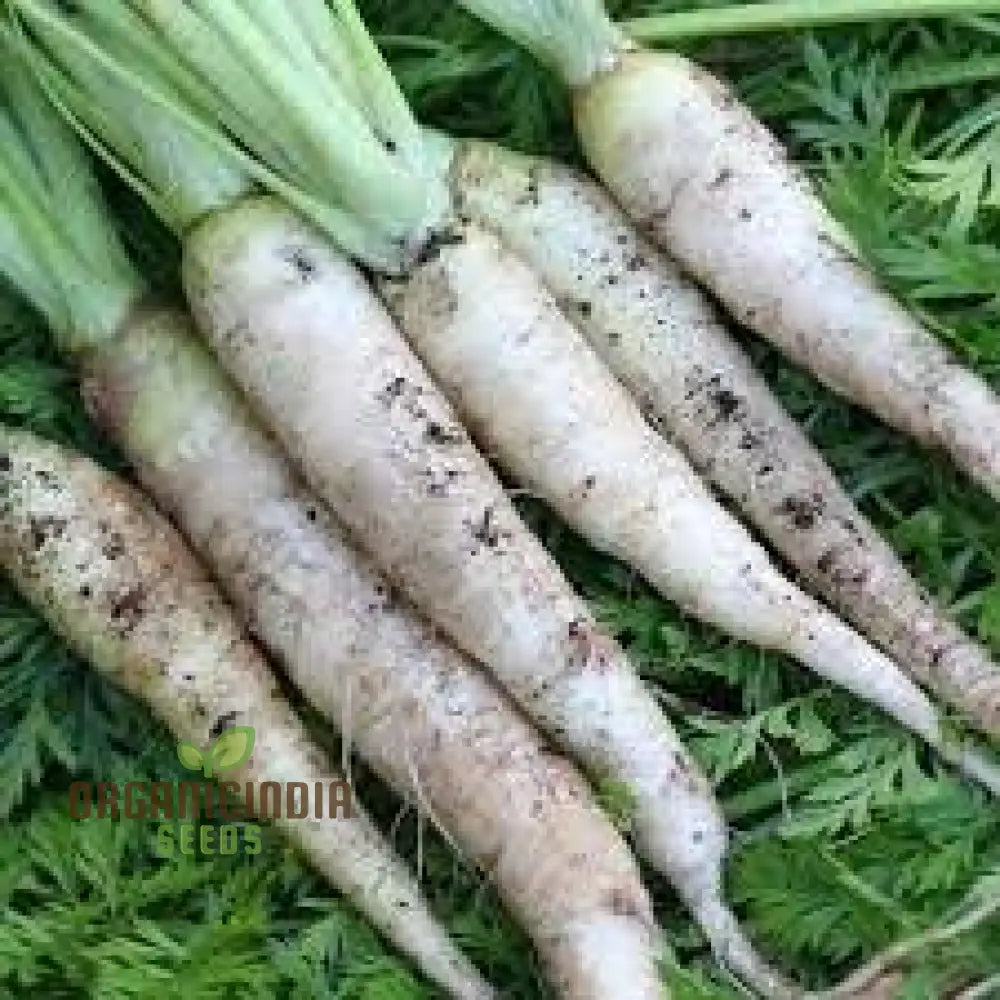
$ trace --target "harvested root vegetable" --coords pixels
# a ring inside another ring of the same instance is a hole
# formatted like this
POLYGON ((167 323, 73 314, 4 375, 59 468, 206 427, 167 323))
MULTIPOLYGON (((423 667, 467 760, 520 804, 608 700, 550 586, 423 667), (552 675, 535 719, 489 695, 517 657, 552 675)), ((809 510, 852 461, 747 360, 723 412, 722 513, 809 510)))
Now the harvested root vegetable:
MULTIPOLYGON (((398 792, 425 808, 450 839, 496 881, 499 893, 532 935, 558 994, 568 1000, 594 1000, 611 995, 648 999, 662 995, 655 963, 656 932, 649 903, 626 845, 596 805, 580 773, 542 747, 537 735, 487 678, 397 600, 352 548, 321 505, 309 497, 181 313, 138 303, 143 293, 102 211, 81 153, 47 109, 36 103, 20 107, 18 141, 29 153, 31 139, 44 133, 57 169, 50 178, 25 169, 20 179, 34 202, 32 211, 0 194, 0 227, 12 234, 0 265, 50 317, 62 345, 82 363, 88 406, 128 454, 144 483, 199 550, 251 629, 276 655, 311 702, 336 722, 345 736, 398 792), (77 215, 48 214, 46 203, 56 182, 77 215), (92 310, 76 289, 99 288, 109 311, 92 310), (60 247, 56 260, 45 252, 60 247)), ((441 985, 462 998, 493 995, 446 942, 429 936, 426 913, 402 898, 392 914, 413 924, 400 941, 441 985)), ((224 628, 215 639, 223 644, 231 638, 224 628)), ((189 596, 197 609, 201 590, 189 596)), ((95 504, 91 518, 105 517, 95 504)))
POLYGON ((952 743, 936 706, 893 662, 780 574, 763 549, 714 498, 680 452, 648 426, 633 399, 544 292, 525 265, 488 236, 465 233, 459 252, 447 246, 402 282, 385 282, 386 293, 408 336, 485 447, 536 494, 543 497, 598 548, 637 568, 658 590, 692 615, 759 646, 787 653, 816 673, 876 705, 921 737, 964 772, 1000 795, 1000 767, 979 752, 952 743))
POLYGON ((882 288, 859 261, 853 242, 823 204, 802 172, 790 163, 786 150, 724 84, 680 54, 644 51, 611 21, 599 0, 457 0, 553 66, 572 90, 577 134, 590 164, 629 213, 726 305, 732 314, 830 387, 926 445, 945 449, 964 471, 1000 500, 1000 399, 983 380, 952 357, 941 342, 882 288))
MULTIPOLYGON (((122 81, 135 79, 159 104, 206 139, 214 126, 229 129, 256 155, 255 172, 310 213, 346 250, 396 278, 391 296, 410 337, 478 423, 512 469, 535 484, 603 548, 627 555, 684 606, 760 643, 784 649, 890 711, 969 773, 998 789, 997 769, 978 753, 948 744, 933 706, 887 659, 781 578, 743 530, 715 503, 680 454, 648 428, 634 404, 524 266, 486 233, 452 215, 447 173, 452 147, 420 130, 349 3, 339 2, 334 13, 311 1, 298 7, 189 6, 155 14, 149 27, 117 21, 117 41, 95 63, 66 19, 27 2, 22 7, 44 51, 43 75, 59 97, 158 191, 178 191, 172 144, 142 142, 151 127, 148 107, 137 113, 122 81), (257 79, 302 73, 296 93, 280 90, 263 122, 286 119, 311 137, 277 142, 243 103, 257 79), (183 93, 211 87, 217 96, 206 125, 143 58, 150 45, 169 49, 184 74, 183 93), (276 18, 284 23, 283 38, 303 37, 337 55, 328 65, 248 43, 276 18), (185 44, 239 22, 252 70, 218 66, 221 43, 192 51, 185 44), (312 101, 319 96, 340 111, 318 117, 312 101), (447 326, 455 341, 436 335, 431 316, 447 326)), ((587 612, 516 514, 444 399, 356 272, 314 231, 274 200, 195 199, 177 197, 164 217, 186 238, 185 283, 197 320, 219 356, 323 496, 385 569, 462 648, 487 664, 526 711, 594 773, 624 782, 635 797, 640 846, 671 878, 702 924, 723 961, 769 996, 794 992, 755 955, 720 898, 725 834, 706 783, 614 644, 597 632, 587 612)), ((68 21, 106 37, 85 11, 68 21)))
MULTIPOLYGON (((595 775, 625 784, 636 804, 635 819, 642 848, 673 881, 704 927, 718 956, 772 997, 795 995, 756 955, 722 899, 722 871, 727 845, 726 828, 710 786, 617 645, 600 631, 553 561, 521 521, 492 471, 365 281, 319 234, 275 199, 247 198, 239 164, 275 182, 259 160, 248 163, 212 146, 220 141, 153 69, 146 44, 187 57, 193 37, 206 43, 206 75, 219 68, 226 48, 207 21, 187 22, 194 8, 178 6, 156 31, 127 21, 124 4, 87 5, 70 18, 42 4, 19 5, 37 44, 34 66, 57 102, 123 159, 162 218, 186 239, 185 278, 204 333, 316 489, 381 565, 461 648, 487 665, 530 716, 595 775), (119 24, 113 48, 91 48, 112 22, 119 24)), ((410 160, 411 153, 428 153, 427 169, 435 175, 451 158, 448 144, 433 152, 414 122, 412 143, 354 142, 354 132, 335 133, 339 141, 326 149, 319 134, 301 159, 296 134, 276 145, 272 134, 244 135, 247 148, 295 158, 300 177, 320 177, 323 190, 348 149, 370 151, 359 199, 389 212, 376 194, 384 186, 398 202, 373 230, 369 213, 356 217, 279 183, 355 251, 401 260, 426 241, 415 237, 430 207, 451 197, 444 186, 436 197, 410 160)), ((215 84, 231 86, 234 105, 216 106, 231 126, 283 120, 324 133, 340 119, 284 108, 285 96, 265 116, 239 114, 239 102, 259 86, 256 71, 240 75, 230 67, 215 84)), ((315 16, 326 31, 309 34, 316 43, 339 44, 324 6, 311 1, 291 7, 212 5, 210 11, 252 21, 255 16, 315 16)), ((324 75, 299 93, 322 95, 344 110, 344 127, 368 128, 332 82, 324 75)), ((286 54, 266 45, 257 54, 263 74, 293 69, 286 54)), ((575 981, 603 980, 588 966, 575 981)), ((602 936, 586 933, 596 957, 602 936)), ((192 73, 187 82, 197 89, 203 76, 192 73)), ((359 23, 355 39, 370 45, 359 23)), ((627 975, 642 989, 647 979, 627 975)))
POLYGON ((205 557, 254 632, 281 660, 295 683, 388 783, 426 812, 452 842, 495 882, 497 891, 534 940, 558 996, 573 1000, 662 996, 655 961, 656 932, 650 904, 625 843, 597 807, 583 778, 568 763, 541 748, 537 734, 477 669, 401 603, 350 546, 342 530, 296 481, 274 443, 260 430, 207 351, 195 341, 184 316, 162 311, 136 315, 116 337, 90 352, 85 389, 92 408, 134 461, 139 475, 205 557))
POLYGON ((1000 736, 1000 674, 986 649, 965 635, 915 582, 894 552, 852 502, 820 454, 780 404, 737 343, 723 327, 708 300, 678 270, 675 264, 643 238, 602 188, 567 167, 548 161, 522 156, 488 143, 461 143, 453 172, 461 207, 491 227, 543 277, 562 308, 639 403, 648 421, 681 446, 699 472, 737 503, 747 517, 818 592, 896 660, 908 673, 962 712, 986 733, 1000 736))
POLYGON ((442 396, 359 275, 318 233, 274 201, 258 200, 200 227, 189 246, 188 262, 223 261, 189 285, 196 313, 222 356, 253 393, 312 482, 395 581, 468 653, 486 665, 532 719, 596 775, 622 781, 634 799, 636 828, 642 850, 671 879, 706 928, 721 957, 736 967, 752 969, 758 962, 719 897, 727 833, 710 786, 617 645, 599 631, 589 611, 517 515, 504 491, 442 396), (308 264, 309 282, 295 281, 290 258, 308 264), (246 339, 225 338, 231 329, 246 329, 246 339), (272 350, 266 356, 249 345, 267 342, 272 350))
MULTIPOLYGON (((227 725, 252 726, 256 734, 251 762, 226 775, 232 782, 324 783, 344 781, 311 741, 292 709, 275 692, 275 680, 256 648, 243 636, 232 613, 178 535, 139 494, 93 462, 25 432, 0 427, 0 565, 68 643, 97 670, 147 704, 180 740, 204 747, 227 725)), ((350 817, 298 820, 284 816, 274 821, 314 864, 380 930, 453 997, 483 1000, 494 995, 430 914, 413 877, 356 803, 350 817)))

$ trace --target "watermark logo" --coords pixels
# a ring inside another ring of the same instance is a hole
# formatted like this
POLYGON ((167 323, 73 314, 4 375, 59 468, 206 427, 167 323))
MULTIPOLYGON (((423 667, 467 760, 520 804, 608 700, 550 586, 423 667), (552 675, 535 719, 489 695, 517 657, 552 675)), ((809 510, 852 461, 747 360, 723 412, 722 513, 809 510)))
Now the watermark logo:
POLYGON ((225 730, 204 749, 183 741, 177 745, 177 757, 186 770, 200 772, 201 781, 104 783, 74 782, 69 789, 69 814, 75 820, 100 819, 161 820, 156 832, 157 853, 166 858, 176 855, 259 854, 261 849, 261 831, 255 820, 312 821, 354 817, 354 792, 347 781, 253 781, 215 780, 218 776, 238 770, 251 761, 257 739, 254 728, 240 725, 225 730), (223 825, 207 822, 219 819, 223 825))
POLYGON ((232 727, 225 731, 204 751, 185 741, 178 744, 177 753, 181 764, 189 770, 196 771, 201 770, 206 780, 210 780, 215 773, 233 770, 246 764, 252 755, 255 742, 255 731, 251 726, 232 727))

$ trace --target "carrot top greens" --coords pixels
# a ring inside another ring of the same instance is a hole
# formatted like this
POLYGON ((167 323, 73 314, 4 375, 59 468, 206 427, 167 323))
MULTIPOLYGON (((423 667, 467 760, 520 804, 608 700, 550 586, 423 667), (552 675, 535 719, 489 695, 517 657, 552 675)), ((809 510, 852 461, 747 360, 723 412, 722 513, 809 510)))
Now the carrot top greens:
POLYGON ((998 0, 822 0, 768 0, 764 2, 695 5, 695 9, 670 9, 666 12, 648 12, 616 26, 611 20, 603 0, 454 0, 459 4, 532 52, 543 61, 556 67, 571 85, 584 83, 633 38, 649 42, 664 43, 687 39, 710 39, 729 35, 746 36, 761 32, 788 32, 820 27, 919 18, 951 18, 1000 12, 998 0))
POLYGON ((447 212, 448 194, 444 178, 447 150, 419 127, 352 5, 344 0, 327 7, 322 0, 248 5, 237 0, 193 0, 148 4, 122 0, 82 0, 69 14, 48 0, 12 0, 21 24, 32 41, 32 60, 50 92, 113 159, 171 227, 183 233, 198 216, 241 193, 247 177, 267 184, 323 227, 344 249, 381 268, 396 266, 419 247, 447 212))
POLYGON ((457 0, 466 8, 537 55, 542 61, 555 66, 570 85, 583 84, 604 66, 627 42, 627 35, 612 23, 605 9, 604 0, 457 0))
POLYGON ((20 61, 10 31, 0 25, 0 47, 6 71, 0 78, 0 270, 46 317, 51 326, 72 343, 115 329, 135 296, 139 281, 122 250, 103 208, 90 165, 74 137, 31 78, 26 66, 20 61))

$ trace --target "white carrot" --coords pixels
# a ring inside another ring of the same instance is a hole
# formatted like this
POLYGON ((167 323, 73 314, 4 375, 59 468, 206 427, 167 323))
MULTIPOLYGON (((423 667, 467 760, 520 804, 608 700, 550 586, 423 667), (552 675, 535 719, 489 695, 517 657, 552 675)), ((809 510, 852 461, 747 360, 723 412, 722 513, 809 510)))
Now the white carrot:
MULTIPOLYGON (((48 130, 52 151, 62 150, 58 190, 89 222, 82 231, 37 203, 32 215, 0 196, 0 227, 26 234, 0 253, 0 272, 36 275, 24 288, 52 319, 61 343, 83 362, 84 390, 92 411, 127 453, 143 482, 195 545, 251 629, 282 662, 297 685, 388 782, 441 825, 446 835, 496 881, 499 893, 531 934, 559 995, 570 1000, 597 1000, 613 992, 643 1000, 661 995, 655 964, 655 924, 632 857, 574 769, 542 748, 537 735, 480 672, 403 605, 348 544, 342 530, 304 490, 180 312, 137 304, 143 294, 90 187, 86 165, 45 113, 26 117, 24 135, 48 130), (85 324, 97 314, 77 301, 77 287, 99 288, 109 303, 133 303, 106 314, 116 322, 108 327, 85 324), (609 963, 593 939, 614 942, 617 960, 609 963), (47 260, 44 248, 62 243, 58 260, 47 260), (88 248, 101 244, 106 252, 94 258, 88 248)), ((422 913, 415 914, 412 943, 436 947, 416 955, 431 975, 460 996, 491 996, 466 963, 427 936, 422 913)), ((35 178, 36 185, 54 195, 50 178, 35 178)))
MULTIPOLYGON (((619 734, 626 753, 609 750, 607 710, 591 718, 576 707, 594 701, 595 668, 578 677, 579 647, 558 632, 534 648, 526 640, 541 580, 552 580, 541 592, 559 594, 560 577, 522 526, 445 404, 351 268, 316 234, 273 202, 261 201, 203 220, 186 242, 185 283, 195 315, 225 366, 248 391, 311 479, 377 559, 468 652, 487 663, 519 702, 595 771, 625 778, 654 807, 663 795, 657 771, 637 771, 635 735, 619 734), (568 680, 563 662, 575 664, 568 680)), ((426 237, 427 211, 449 200, 422 172, 408 176, 427 190, 407 231, 396 216, 370 223, 363 240, 372 243, 381 229, 395 233, 417 258, 400 258, 406 273, 382 283, 410 341, 495 455, 600 548, 639 568, 662 592, 693 614, 758 645, 787 652, 818 673, 879 706, 989 788, 1000 790, 1000 770, 977 752, 950 745, 936 708, 892 662, 778 574, 763 551, 711 496, 680 453, 648 428, 634 403, 518 259, 463 218, 440 218, 436 236, 426 237)), ((338 79, 321 78, 328 91, 357 102, 359 143, 378 134, 406 164, 435 165, 447 143, 422 135, 401 99, 395 109, 386 96, 393 80, 381 67, 362 73, 347 60, 337 65, 338 79), (382 101, 379 119, 364 98, 374 81, 382 101)), ((650 808, 641 828, 646 849, 669 872, 678 851, 663 808, 650 808)), ((358 51, 371 42, 341 1, 340 21, 330 20, 331 37, 358 51)), ((553 620, 573 641, 590 632, 582 609, 563 586, 565 605, 553 620)), ((364 177, 331 158, 332 188, 364 188, 364 177)), ((676 737, 663 724, 654 767, 660 770, 676 737)), ((615 712, 634 734, 634 718, 660 718, 651 708, 615 712)), ((374 195, 345 203, 361 219, 374 195)), ((587 660, 609 655, 588 639, 587 660)))
POLYGON ((490 143, 467 142, 460 144, 452 174, 461 208, 490 226, 543 277, 565 312, 632 394, 651 423, 681 446, 701 475, 727 494, 808 582, 915 678, 959 709, 986 733, 1000 734, 1000 674, 986 649, 966 636, 915 582, 894 552, 854 504, 820 454, 785 410, 722 323, 703 294, 680 273, 676 265, 642 237, 602 188, 566 166, 510 152, 490 143))
POLYGON ((718 940, 739 941, 716 910, 726 836, 724 826, 708 784, 614 642, 599 631, 588 610, 526 527, 457 419, 357 273, 317 233, 274 202, 259 201, 199 229, 189 247, 188 262, 215 260, 212 280, 189 285, 203 329, 267 413, 316 486, 396 581, 468 652, 487 665, 531 717, 597 774, 625 782, 637 801, 636 822, 644 851, 677 882, 700 917, 719 923, 718 940), (308 265, 310 281, 293 285, 289 254, 308 265), (234 251, 252 229, 254 257, 234 251), (270 354, 247 348, 252 340, 269 344, 270 354), (226 338, 232 329, 246 329, 247 339, 226 338))
MULTIPOLYGON (((613 646, 595 635, 583 609, 520 522, 441 398, 353 271, 314 233, 273 202, 259 201, 204 219, 186 243, 185 279, 194 310, 222 361, 245 387, 317 487, 382 563, 464 648, 486 662, 525 708, 592 769, 624 780, 637 796, 642 847, 670 875, 705 927, 721 957, 762 990, 776 996, 789 990, 748 948, 720 901, 719 874, 723 845, 703 779, 670 764, 669 749, 680 745, 613 646), (692 808, 675 808, 682 795, 692 808)), ((680 454, 649 430, 635 406, 524 266, 484 233, 448 215, 441 143, 427 141, 403 105, 385 97, 392 84, 369 51, 367 72, 353 75, 350 61, 302 86, 304 103, 283 109, 289 118, 315 127, 308 104, 316 94, 340 102, 344 135, 323 157, 328 177, 298 200, 307 208, 329 192, 330 207, 313 213, 347 247, 373 264, 402 271, 391 294, 410 336, 506 461, 603 547, 631 558, 660 586, 690 609, 760 643, 786 649, 817 670, 878 703, 990 787, 1000 787, 995 767, 975 752, 949 746, 933 706, 888 660, 781 578, 742 529, 715 503, 680 454), (401 171, 410 182, 408 210, 380 206, 377 191, 401 171), (346 148, 369 150, 363 168, 345 161, 346 148)), ((247 113, 223 104, 217 115, 264 157, 272 138, 256 134, 247 113)), ((341 2, 331 34, 346 50, 371 44, 341 2)), ((228 3, 204 9, 202 29, 238 16, 228 3)), ((197 70, 221 92, 229 83, 208 59, 197 70)), ((297 182, 317 167, 307 162, 292 171, 297 182)), ((157 29, 169 37, 177 24, 165 17, 157 29)), ((255 67, 275 75, 292 66, 255 67)), ((228 94, 239 109, 239 87, 228 94)))
POLYGON ((411 341, 487 446, 522 482, 545 499, 598 548, 637 568, 651 583, 688 612, 754 644, 787 653, 823 677, 872 702, 940 750, 943 756, 1000 794, 1000 768, 975 752, 950 745, 936 707, 898 667, 824 608, 783 578, 747 532, 713 497, 680 452, 649 428, 631 397, 544 292, 525 265, 487 236, 465 233, 459 253, 448 247, 401 283, 386 282, 386 291, 411 341), (480 291, 488 285, 493 293, 488 299, 480 291))
POLYGON ((542 747, 536 734, 475 667, 435 635, 353 551, 339 526, 298 484, 272 441, 265 436, 180 315, 165 310, 137 313, 116 338, 89 352, 85 390, 92 410, 125 448, 141 478, 203 554, 255 634, 276 654, 310 702, 327 715, 380 775, 439 824, 445 834, 495 882, 499 894, 533 938, 559 996, 575 1000, 610 996, 659 997, 651 907, 628 849, 595 804, 581 775, 542 747), (620 965, 595 959, 594 938, 614 940, 620 965))
MULTIPOLYGON (((227 771, 227 780, 252 784, 304 782, 308 788, 343 781, 314 744, 289 706, 273 693, 276 680, 182 540, 143 497, 90 460, 24 432, 0 428, 0 567, 78 653, 108 678, 148 704, 179 740, 205 747, 223 726, 251 726, 255 731, 254 756, 238 771, 227 771)), ((297 820, 284 813, 275 822, 329 880, 379 929, 454 997, 481 1000, 494 995, 454 946, 429 912, 415 880, 356 802, 349 817, 297 820)))
POLYGON ((457 0, 461 4, 523 44, 556 69, 572 89, 577 133, 589 162, 630 214, 726 305, 731 313, 834 389, 925 444, 947 450, 962 469, 1000 500, 1000 400, 984 381, 957 361, 919 321, 881 288, 859 261, 852 239, 833 218, 801 171, 791 164, 784 148, 724 84, 680 54, 644 51, 608 19, 601 0, 457 0))
MULTIPOLYGON (((194 118, 171 117, 178 95, 160 105, 161 79, 151 80, 144 103, 116 75, 130 65, 129 78, 151 64, 123 41, 113 54, 89 49, 68 23, 37 6, 22 8, 54 63, 40 63, 39 70, 65 108, 99 134, 141 179, 152 204, 179 234, 201 220, 187 241, 185 271, 190 298, 213 345, 321 494, 386 571, 462 649, 487 665, 533 719, 598 776, 625 783, 636 803, 636 821, 642 848, 676 884, 721 958, 773 997, 794 993, 757 958, 720 896, 727 841, 725 825, 710 786, 617 645, 600 632, 586 607, 518 516, 495 476, 364 280, 318 233, 274 199, 236 197, 231 178, 194 118)), ((398 236, 407 227, 387 219, 389 255, 399 255, 398 236)), ((400 147, 387 155, 393 171, 410 150, 400 147)), ((216 52, 206 21, 194 35, 216 52)), ((425 216, 429 199, 425 193, 413 203, 414 216, 425 216)), ((307 154, 296 168, 326 176, 307 154)), ((380 242, 350 226, 362 245, 380 242)), ((254 83, 237 79, 240 94, 254 83)), ((442 143, 444 164, 452 150, 442 143)), ((325 11, 310 7, 325 24, 325 11)))

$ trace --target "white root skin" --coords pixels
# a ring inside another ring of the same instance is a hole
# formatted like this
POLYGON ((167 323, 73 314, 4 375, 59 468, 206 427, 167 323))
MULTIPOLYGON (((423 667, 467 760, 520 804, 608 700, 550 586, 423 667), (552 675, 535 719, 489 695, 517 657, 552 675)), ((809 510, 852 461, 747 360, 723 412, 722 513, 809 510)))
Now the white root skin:
POLYGON ((211 567, 254 632, 281 661, 310 702, 327 714, 377 771, 406 798, 424 808, 449 837, 494 880, 503 899, 533 937, 558 996, 571 1000, 595 1000, 612 995, 646 1000, 663 996, 655 963, 656 932, 650 904, 627 846, 597 807, 582 775, 541 746, 537 734, 476 668, 392 595, 387 585, 351 547, 341 527, 297 481, 275 443, 257 425, 242 400, 178 314, 160 311, 136 315, 120 337, 90 358, 85 388, 91 409, 124 446, 144 483, 176 520, 211 567), (617 942, 616 964, 593 942, 611 937, 617 942))
MULTIPOLYGON (((344 780, 309 738, 297 717, 276 689, 275 681, 257 649, 244 637, 232 613, 179 536, 141 495, 88 459, 26 433, 0 427, 2 515, 0 519, 0 565, 73 648, 112 681, 147 703, 179 739, 206 747, 220 725, 251 725, 257 730, 253 757, 240 772, 227 772, 227 781, 328 782, 344 780)), ((274 821, 324 875, 378 928, 451 996, 465 1000, 487 1000, 494 995, 453 944, 427 908, 415 880, 356 802, 351 818, 274 821)))
POLYGON ((858 510, 816 448, 781 405, 701 291, 681 274, 676 264, 644 238, 602 187, 570 168, 554 162, 516 154, 490 143, 468 142, 458 148, 453 174, 459 207, 493 230, 538 273, 599 356, 627 387, 652 425, 681 446, 697 470, 728 496, 813 587, 904 668, 989 734, 1000 735, 1000 673, 983 645, 972 640, 921 590, 888 544, 858 510))
POLYGON ((972 773, 965 753, 946 744, 939 716, 931 701, 892 661, 781 575, 745 529, 713 497, 682 454, 648 425, 634 402, 520 259, 483 231, 466 226, 457 242, 443 247, 405 281, 384 281, 383 289, 408 338, 480 440, 519 480, 548 502, 598 548, 637 568, 657 589, 694 616, 758 646, 787 653, 818 674, 874 704, 940 750, 947 759, 1000 794, 1000 769, 986 760, 972 773))
POLYGON ((220 358, 274 428, 313 486, 383 569, 460 648, 486 666, 532 719, 592 772, 627 783, 637 802, 636 824, 644 852, 699 905, 702 891, 717 893, 728 833, 710 786, 617 645, 599 632, 585 603, 576 596, 549 555, 521 521, 496 477, 363 278, 318 234, 274 201, 261 199, 207 222, 188 240, 184 278, 195 316, 220 358))
POLYGON ((739 319, 831 387, 927 445, 947 450, 958 465, 1000 500, 1000 401, 983 380, 957 362, 939 341, 880 287, 858 260, 849 237, 827 211, 803 175, 790 164, 785 149, 718 80, 680 55, 645 52, 623 52, 616 69, 595 77, 574 95, 577 132, 591 165, 640 226, 646 228, 739 319))

